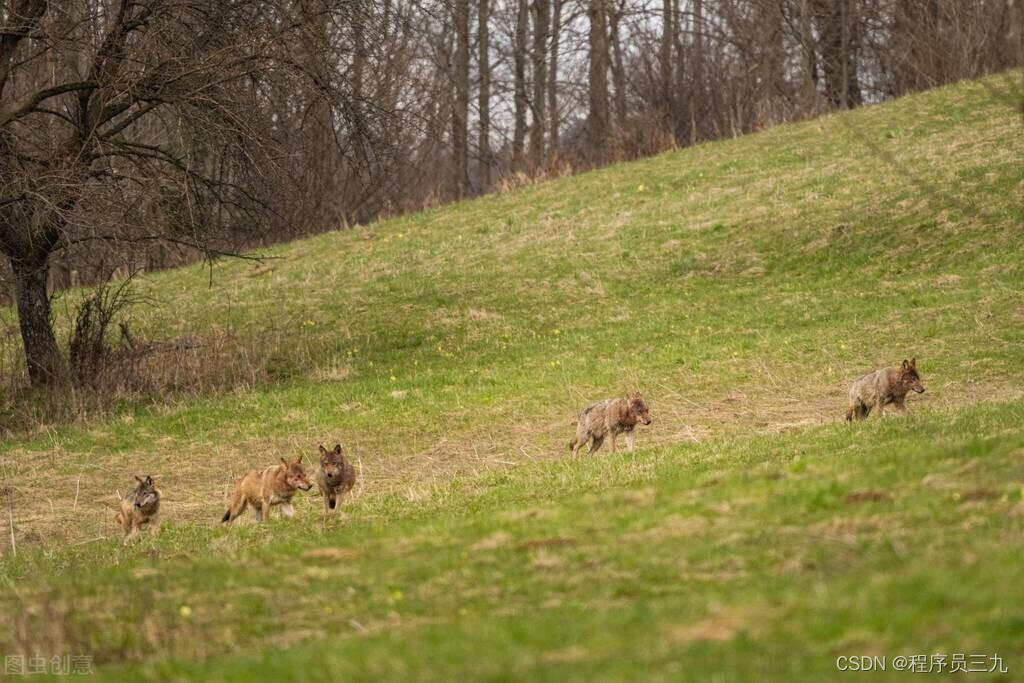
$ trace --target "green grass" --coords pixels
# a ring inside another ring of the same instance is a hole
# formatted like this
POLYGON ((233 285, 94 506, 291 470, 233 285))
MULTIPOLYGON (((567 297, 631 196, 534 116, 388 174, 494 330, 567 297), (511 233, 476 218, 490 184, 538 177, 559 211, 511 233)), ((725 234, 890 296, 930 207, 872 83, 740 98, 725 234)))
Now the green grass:
POLYGON ((224 261, 210 273, 197 268, 155 274, 139 286, 162 305, 136 312, 136 333, 159 338, 189 336, 207 344, 229 337, 218 363, 260 365, 253 378, 209 393, 130 397, 108 415, 70 425, 45 424, 0 443, 1 470, 10 487, 19 550, 0 559, 1 609, 16 616, 11 629, 0 629, 0 652, 90 653, 104 677, 203 680, 382 678, 832 680, 842 654, 999 653, 1014 675, 1024 664, 1019 558, 1024 509, 1024 334, 1022 225, 1024 184, 1020 115, 991 92, 1021 78, 1018 73, 949 87, 875 107, 699 147, 274 248, 266 266, 224 261), (339 440, 357 455, 364 481, 343 522, 321 522, 316 497, 300 497, 297 519, 219 528, 226 491, 245 469, 339 440), (566 457, 574 414, 584 403, 636 386, 646 391, 655 423, 639 432, 636 453, 576 460, 566 457), (841 425, 846 386, 856 375, 916 354, 927 391, 904 419, 841 425), (160 532, 125 550, 111 522, 115 497, 136 471, 156 474, 167 498, 160 532))

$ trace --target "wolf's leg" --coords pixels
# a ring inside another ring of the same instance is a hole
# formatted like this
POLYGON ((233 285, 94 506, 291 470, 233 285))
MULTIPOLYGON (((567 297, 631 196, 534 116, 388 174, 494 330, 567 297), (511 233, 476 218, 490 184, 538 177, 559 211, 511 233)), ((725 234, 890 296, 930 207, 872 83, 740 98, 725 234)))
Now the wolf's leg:
POLYGON ((130 532, 126 536, 124 540, 124 544, 127 545, 133 541, 140 533, 140 529, 137 521, 133 519, 130 524, 130 532))
POLYGON ((878 414, 878 418, 880 419, 884 418, 884 399, 880 397, 875 401, 875 408, 878 414))
POLYGON ((264 521, 269 520, 270 504, 269 500, 262 500, 259 512, 258 521, 264 521))
POLYGON ((293 507, 291 503, 284 503, 281 507, 282 513, 285 517, 290 518, 294 517, 295 512, 293 507))
POLYGON ((616 451, 616 441, 618 433, 614 431, 610 431, 610 435, 611 439, 610 442, 611 452, 613 455, 616 451))
POLYGON ((583 435, 577 434, 577 435, 572 442, 573 446, 572 450, 573 456, 577 456, 582 447, 586 445, 590 439, 590 435, 583 435))
POLYGON ((901 398, 895 399, 893 403, 894 408, 900 413, 905 415, 907 412, 907 408, 905 402, 905 397, 901 398))
POLYGON ((123 533, 127 536, 131 532, 132 526, 131 520, 129 515, 127 515, 122 512, 119 516, 119 520, 121 523, 123 533))
POLYGON ((625 433, 625 439, 628 451, 633 453, 634 447, 634 431, 630 431, 625 433))
POLYGON ((603 436, 592 435, 592 439, 590 448, 587 455, 593 455, 601 446, 605 437, 603 436))

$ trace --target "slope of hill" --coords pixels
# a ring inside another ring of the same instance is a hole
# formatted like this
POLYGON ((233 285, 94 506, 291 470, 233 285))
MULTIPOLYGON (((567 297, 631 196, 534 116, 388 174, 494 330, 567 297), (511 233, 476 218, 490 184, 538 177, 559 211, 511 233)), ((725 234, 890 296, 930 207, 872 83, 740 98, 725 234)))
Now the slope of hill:
POLYGON ((839 654, 995 653, 1020 667, 1021 590, 1017 579, 1024 512, 1023 279, 1024 165, 1020 115, 1002 93, 1020 87, 1020 73, 949 87, 878 106, 686 150, 279 247, 265 264, 222 263, 210 275, 198 267, 146 277, 139 288, 163 304, 137 313, 136 330, 154 337, 188 336, 200 342, 193 361, 221 364, 241 377, 251 362, 254 380, 199 399, 126 404, 109 420, 51 429, 0 444, 18 554, 5 549, 3 609, 17 616, 0 638, 3 652, 88 653, 110 678, 184 676, 217 679, 370 677, 705 678, 832 678, 839 654), (340 440, 356 455, 363 481, 342 520, 321 520, 315 496, 299 498, 297 519, 219 528, 228 489, 246 469, 340 440), (655 416, 632 454, 573 461, 566 450, 576 411, 589 400, 619 393, 642 387, 655 416), (848 382, 865 371, 916 355, 927 389, 906 418, 847 426, 841 422, 848 382), (115 498, 136 473, 155 473, 166 495, 161 533, 124 550, 111 523, 115 498))

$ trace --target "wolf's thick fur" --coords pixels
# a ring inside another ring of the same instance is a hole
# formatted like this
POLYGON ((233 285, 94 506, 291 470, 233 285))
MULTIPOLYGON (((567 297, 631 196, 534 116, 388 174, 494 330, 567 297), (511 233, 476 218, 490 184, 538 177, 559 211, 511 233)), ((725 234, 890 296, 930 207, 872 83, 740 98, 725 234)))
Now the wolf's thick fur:
POLYGON ((140 533, 142 527, 148 525, 153 522, 159 510, 161 496, 161 492, 157 489, 151 476, 142 479, 136 475, 137 486, 120 500, 120 509, 114 520, 121 525, 125 537, 124 544, 128 543, 140 533))
POLYGON ((295 461, 290 464, 281 457, 281 464, 269 466, 263 470, 251 470, 240 480, 235 490, 229 507, 222 518, 222 522, 229 523, 241 515, 249 504, 253 506, 258 522, 268 519, 271 506, 282 505, 282 513, 289 518, 295 514, 290 501, 299 490, 308 491, 312 486, 308 479, 301 463, 302 455, 295 461))
POLYGON ((590 442, 591 444, 588 454, 593 454, 600 448, 605 438, 610 434, 612 454, 616 451, 616 438, 621 433, 625 433, 628 450, 632 451, 634 446, 634 429, 638 422, 647 425, 651 424, 648 407, 639 392, 633 392, 622 398, 608 399, 594 403, 586 407, 579 415, 576 435, 568 446, 575 456, 583 446, 590 442))
POLYGON ((320 454, 320 467, 317 478, 317 483, 322 497, 325 514, 334 509, 340 509, 340 503, 345 494, 349 492, 354 486, 356 479, 355 469, 343 454, 341 445, 337 444, 330 452, 321 444, 319 448, 320 454))
POLYGON ((873 408, 877 410, 879 418, 884 416, 884 406, 893 404, 900 413, 906 413, 905 398, 910 389, 920 394, 925 391, 916 368, 916 357, 909 361, 904 360, 901 365, 884 368, 860 377, 854 381, 849 392, 849 405, 846 414, 846 421, 866 419, 873 408))

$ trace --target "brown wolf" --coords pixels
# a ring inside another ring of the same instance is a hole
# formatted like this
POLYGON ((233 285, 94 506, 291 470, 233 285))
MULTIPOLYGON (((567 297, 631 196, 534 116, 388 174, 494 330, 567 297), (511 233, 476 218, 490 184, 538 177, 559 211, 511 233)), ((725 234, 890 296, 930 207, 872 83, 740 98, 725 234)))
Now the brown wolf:
POLYGON ((568 446, 575 456, 589 440, 591 444, 588 454, 593 454, 600 448, 605 438, 610 434, 612 454, 616 451, 616 438, 621 433, 625 433, 628 450, 633 451, 634 439, 633 430, 638 422, 651 425, 648 406, 639 392, 633 392, 622 398, 603 400, 587 406, 579 415, 576 436, 568 446))
POLYGON ((135 475, 138 485, 120 500, 120 510, 115 517, 115 521, 120 524, 125 535, 124 544, 128 543, 140 533, 142 527, 148 525, 153 522, 158 512, 162 493, 156 488, 152 477, 148 475, 143 479, 135 475))
POLYGON ((235 490, 229 507, 222 518, 222 522, 229 523, 242 514, 250 503, 253 507, 258 521, 263 521, 268 519, 271 506, 282 505, 282 512, 287 517, 292 517, 295 513, 290 501, 298 490, 309 491, 312 486, 307 477, 301 462, 301 455, 291 464, 281 457, 281 464, 269 466, 262 471, 252 469, 240 480, 235 490))
POLYGON ((884 406, 892 404, 901 412, 906 412, 905 398, 910 389, 920 394, 925 391, 916 367, 916 357, 908 361, 904 359, 901 365, 884 368, 860 377, 854 381, 849 393, 849 405, 846 415, 846 421, 866 419, 873 408, 877 409, 879 417, 884 416, 884 406))
POLYGON ((321 443, 319 447, 320 455, 320 468, 317 478, 318 487, 322 496, 325 514, 334 509, 340 509, 340 503, 345 494, 353 488, 356 478, 355 469, 343 454, 341 445, 337 444, 330 452, 321 443))

